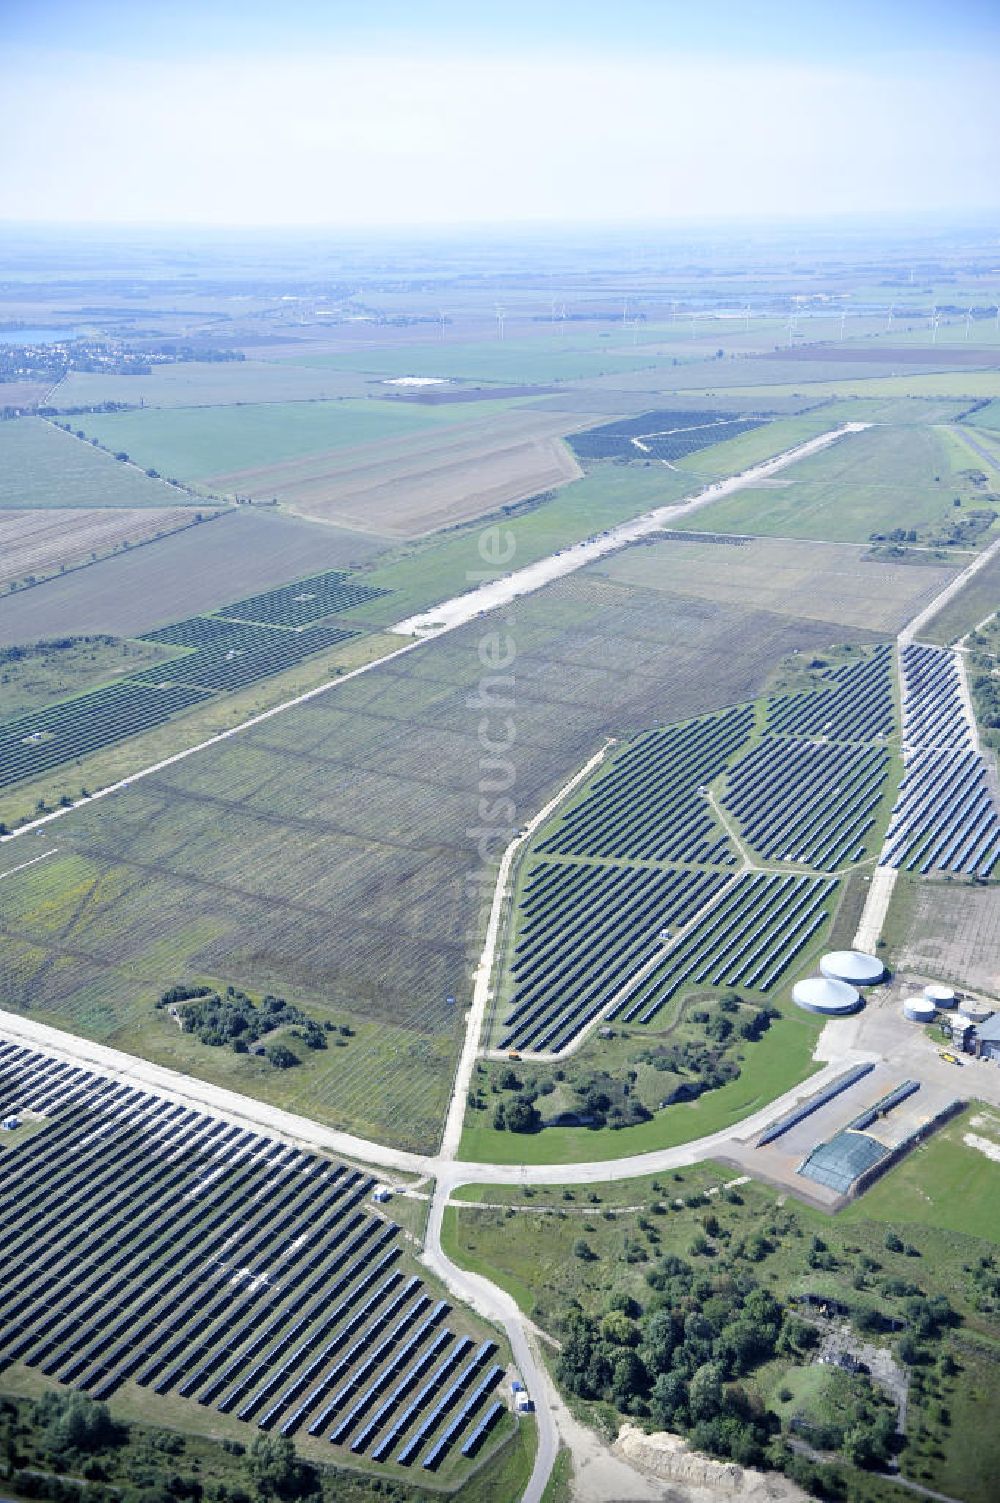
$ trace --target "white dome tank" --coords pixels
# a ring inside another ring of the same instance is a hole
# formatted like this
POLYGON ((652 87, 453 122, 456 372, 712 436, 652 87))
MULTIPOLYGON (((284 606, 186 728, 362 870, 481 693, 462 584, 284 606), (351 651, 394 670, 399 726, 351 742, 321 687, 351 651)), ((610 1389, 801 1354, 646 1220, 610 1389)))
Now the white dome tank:
POLYGON ((883 979, 885 970, 883 963, 877 957, 858 951, 849 950, 829 952, 820 960, 820 970, 825 977, 846 982, 854 986, 862 986, 873 985, 883 979))
POLYGON ((922 1024, 927 1024, 933 1021, 937 1011, 934 1002, 923 996, 916 995, 905 999, 903 1003, 903 1015, 910 1021, 922 1024))
POLYGON ((857 1010, 861 1004, 860 994, 855 987, 843 981, 823 976, 804 979, 796 983, 793 989, 793 1000, 800 1008, 813 1013, 833 1016, 849 1014, 857 1010))
POLYGON ((928 1000, 934 1003, 935 1007, 942 1008, 950 1008, 956 1006, 956 994, 954 988, 941 984, 929 984, 923 988, 923 996, 928 1000))

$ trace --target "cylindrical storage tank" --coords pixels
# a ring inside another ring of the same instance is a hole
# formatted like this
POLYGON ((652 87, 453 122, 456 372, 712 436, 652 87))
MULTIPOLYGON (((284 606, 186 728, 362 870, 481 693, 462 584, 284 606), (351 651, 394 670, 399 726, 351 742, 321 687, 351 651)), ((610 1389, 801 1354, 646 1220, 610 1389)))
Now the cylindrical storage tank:
POLYGON ((861 1006, 861 997, 856 988, 842 981, 825 977, 812 977, 797 982, 793 988, 793 1000, 799 1007, 816 1014, 835 1016, 852 1013, 861 1006))
POLYGON ((951 1020, 952 1029, 959 1032, 967 1030, 973 1026, 972 1019, 962 1013, 955 1013, 951 1020))
POLYGON ((913 996, 904 1000, 903 1007, 903 1016, 914 1023, 927 1024, 933 1021, 937 1011, 934 1002, 923 996, 913 996))
POLYGON ((954 989, 942 984, 929 984, 923 988, 923 996, 938 1008, 950 1008, 956 1006, 956 994, 954 989))
POLYGON ((820 970, 823 975, 831 979, 845 982, 856 987, 876 984, 883 979, 885 971, 884 963, 876 957, 856 950, 828 952, 820 960, 820 970))

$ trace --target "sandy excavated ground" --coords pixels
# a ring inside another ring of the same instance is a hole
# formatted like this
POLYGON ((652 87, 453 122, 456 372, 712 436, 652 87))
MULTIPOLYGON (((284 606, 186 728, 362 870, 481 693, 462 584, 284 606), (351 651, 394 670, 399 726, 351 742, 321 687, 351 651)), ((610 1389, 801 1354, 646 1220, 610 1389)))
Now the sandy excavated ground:
MULTIPOLYGON (((614 1446, 615 1453, 659 1482, 668 1484, 667 1490, 658 1489, 656 1497, 681 1503, 717 1503, 721 1499, 730 1499, 737 1503, 798 1503, 808 1497, 797 1485, 778 1473, 765 1473, 730 1462, 718 1461, 691 1450, 683 1437, 663 1432, 647 1435, 637 1427, 624 1425, 614 1446)), ((589 1503, 599 1503, 596 1495, 579 1494, 574 1486, 574 1495, 589 1503)))

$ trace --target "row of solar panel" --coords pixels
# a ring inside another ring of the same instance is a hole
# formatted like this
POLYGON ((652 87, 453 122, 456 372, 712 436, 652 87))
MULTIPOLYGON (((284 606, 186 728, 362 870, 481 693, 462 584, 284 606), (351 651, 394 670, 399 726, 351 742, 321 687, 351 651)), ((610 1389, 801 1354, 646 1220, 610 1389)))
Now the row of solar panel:
POLYGON ((767 729, 778 734, 811 737, 824 737, 831 740, 868 742, 891 735, 895 727, 895 706, 892 675, 892 647, 883 644, 867 656, 825 671, 822 678, 829 687, 774 697, 769 703, 767 729))
POLYGON ((865 853, 864 837, 873 825, 889 768, 889 756, 884 748, 831 743, 825 744, 767 736, 741 761, 728 779, 722 802, 738 819, 746 842, 769 859, 807 864, 832 871, 849 859, 856 862, 865 853))
POLYGON ((392 1266, 400 1256, 396 1228, 359 1208, 372 1182, 364 1175, 8 1042, 0 1041, 0 1104, 49 1117, 46 1130, 18 1147, 18 1179, 0 1186, 0 1244, 6 1273, 0 1293, 0 1352, 104 1398, 129 1377, 159 1393, 176 1392, 290 1434, 326 1399, 317 1433, 334 1423, 331 1441, 361 1451, 387 1431, 408 1446, 410 1425, 420 1421, 421 1442, 445 1423, 432 1467, 465 1429, 501 1374, 464 1399, 465 1377, 421 1419, 425 1397, 403 1425, 395 1414, 435 1357, 466 1352, 469 1342, 441 1325, 448 1307, 392 1266), (381 1399, 377 1424, 367 1417, 381 1399), (351 1434, 365 1425, 363 1445, 351 1434))
POLYGON ((501 1047, 560 1050, 612 1003, 614 998, 662 947, 664 926, 684 925, 723 884, 723 874, 710 871, 614 867, 601 869, 596 877, 588 876, 581 898, 578 869, 562 864, 570 890, 565 909, 555 908, 548 901, 539 915, 530 915, 512 970, 518 983, 501 1047))
POLYGON ((614 1014, 626 1022, 648 1023, 683 984, 742 986, 767 992, 827 917, 825 905, 836 887, 835 881, 816 878, 757 873, 736 877, 715 906, 697 922, 631 994, 624 998, 614 1014))

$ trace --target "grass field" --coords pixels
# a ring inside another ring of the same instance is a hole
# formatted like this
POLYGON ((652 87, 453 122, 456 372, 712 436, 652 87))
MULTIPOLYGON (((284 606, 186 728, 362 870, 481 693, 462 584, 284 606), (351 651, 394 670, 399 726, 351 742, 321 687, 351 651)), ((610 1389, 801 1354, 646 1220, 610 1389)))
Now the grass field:
POLYGON ((971 426, 987 430, 990 433, 1000 433, 1000 397, 990 402, 987 406, 976 411, 968 420, 971 426))
MULTIPOLYGON (((754 381, 754 365, 744 362, 729 368, 737 373, 737 380, 724 383, 730 394, 762 400, 768 395, 791 397, 806 395, 816 399, 845 397, 880 398, 916 397, 927 398, 951 398, 963 401, 964 405, 982 399, 1000 399, 1000 372, 973 370, 944 370, 933 372, 893 375, 882 374, 838 376, 836 368, 828 365, 826 377, 775 362, 767 374, 771 379, 764 384, 764 370, 760 368, 761 381, 754 381)), ((709 384, 705 382, 700 384, 707 393, 709 384)))
MULTIPOLYGON (((911 1386, 903 1475, 966 1503, 993 1503, 993 1478, 1000 1461, 1000 1441, 993 1420, 1000 1327, 994 1301, 980 1299, 976 1278, 980 1258, 994 1256, 1000 1241, 1000 1166, 961 1141, 979 1115, 975 1106, 897 1166, 848 1209, 832 1217, 753 1183, 742 1184, 733 1200, 717 1192, 733 1178, 733 1170, 709 1163, 641 1179, 569 1188, 466 1186, 445 1214, 444 1247, 457 1262, 499 1281, 545 1329, 559 1336, 566 1311, 575 1300, 588 1312, 604 1312, 612 1294, 629 1295, 645 1307, 651 1295, 644 1274, 664 1254, 675 1254, 714 1281, 745 1272, 780 1298, 814 1291, 840 1300, 853 1310, 873 1307, 905 1320, 906 1287, 947 1295, 962 1324, 942 1339, 958 1368, 939 1393, 927 1367, 921 1387, 911 1386), (814 1236, 822 1240, 824 1260, 811 1257, 814 1236), (758 1237, 749 1269, 741 1260, 758 1237), (951 1416, 943 1425, 938 1416, 942 1400, 951 1416), (581 1239, 590 1248, 588 1259, 576 1254, 581 1239)), ((779 1411, 778 1390, 811 1386, 813 1368, 797 1359, 777 1357, 744 1382, 779 1411)), ((876 1480, 853 1472, 851 1496, 864 1501, 885 1497, 876 1480)))
MULTIPOLYGON (((436 1143, 469 988, 482 901, 465 877, 482 869, 476 846, 480 710, 466 703, 481 683, 478 623, 94 806, 60 821, 57 856, 0 883, 1 987, 8 1006, 29 1008, 40 1018, 159 1057, 192 1047, 175 1033, 162 1034, 150 1008, 160 990, 194 974, 294 998, 309 1010, 334 1011, 371 1024, 371 1050, 330 1051, 307 1068, 243 1083, 324 1120, 425 1148, 436 1143), (345 1072, 340 1055, 359 1067, 345 1072)), ((813 624, 682 601, 578 577, 529 598, 519 606, 515 765, 518 819, 541 804, 609 732, 754 696, 772 667, 795 646, 808 651, 827 635, 813 624), (709 679, 702 669, 707 656, 721 665, 709 679)), ((202 1049, 182 1063, 210 1078, 245 1062, 202 1049)), ((4 870, 25 859, 16 841, 1 848, 4 870)), ((486 852, 496 857, 509 832, 502 828, 486 852)), ((740 1096, 724 1103, 737 1116, 746 1105, 740 1096)), ((772 1068, 788 1072, 787 1052, 772 1068)))
POLYGON ((0 508, 57 507, 147 507, 169 508, 196 503, 197 499, 154 479, 58 429, 41 418, 31 417, 0 423, 0 508))
POLYGON ((741 491, 678 523, 681 527, 849 542, 867 541, 873 533, 902 528, 930 534, 960 518, 952 500, 958 496, 967 510, 982 503, 976 486, 962 471, 971 466, 971 458, 957 451, 937 429, 888 426, 866 429, 801 462, 780 481, 741 491))
MULTIPOLYGON (((823 408, 804 415, 778 418, 760 427, 677 460, 677 468, 688 473, 694 478, 713 480, 754 466, 776 453, 804 442, 837 426, 823 408)), ((723 397, 720 405, 726 405, 723 397)))
POLYGON ((787 1006, 785 1014, 748 1053, 740 1078, 691 1102, 675 1104, 656 1113, 650 1122, 623 1128, 549 1127, 535 1134, 514 1134, 479 1125, 477 1115, 470 1115, 461 1140, 460 1158, 480 1162, 557 1164, 617 1158, 677 1145, 737 1124, 743 1118, 809 1077, 819 1067, 811 1058, 821 1027, 818 1021, 787 1006))
POLYGON ((69 512, 44 509, 0 512, 0 591, 50 577, 191 525, 197 515, 188 507, 131 509, 120 508, 80 509, 69 512))
POLYGON ((730 604, 745 603, 748 607, 790 614, 892 634, 944 588, 953 572, 946 564, 917 568, 866 557, 867 549, 852 545, 823 545, 804 540, 757 538, 738 547, 698 542, 693 532, 690 541, 672 540, 633 546, 594 567, 614 582, 667 590, 730 604))
POLYGON ((971 580, 920 630, 921 641, 943 645, 949 645, 977 626, 996 610, 1000 595, 1000 558, 994 558, 975 574, 971 580))
POLYGON ((241 596, 321 569, 363 565, 378 555, 378 545, 373 540, 264 509, 242 508, 218 515, 210 521, 102 561, 0 601, 0 644, 30 641, 46 636, 100 632, 129 637, 168 621, 210 609, 241 596))
POLYGON ((525 339, 506 338, 502 344, 497 341, 432 343, 395 349, 378 349, 331 355, 313 355, 297 358, 294 363, 313 368, 391 377, 409 375, 468 381, 544 384, 638 370, 657 365, 656 357, 638 347, 627 350, 605 348, 600 335, 555 334, 525 339))
MULTIPOLYGON (((284 461, 345 447, 378 443, 396 436, 419 434, 431 429, 469 421, 468 411, 460 406, 434 407, 365 398, 326 402, 282 402, 240 406, 150 409, 114 414, 86 414, 74 420, 89 437, 95 437, 112 452, 125 451, 142 467, 153 467, 165 476, 198 483, 211 489, 226 489, 226 478, 284 461)), ((477 414, 483 418, 505 412, 510 404, 502 401, 477 414)))
POLYGON ((151 643, 77 639, 62 639, 60 646, 28 648, 22 656, 7 662, 0 648, 0 721, 112 681, 174 655, 168 650, 151 643))

